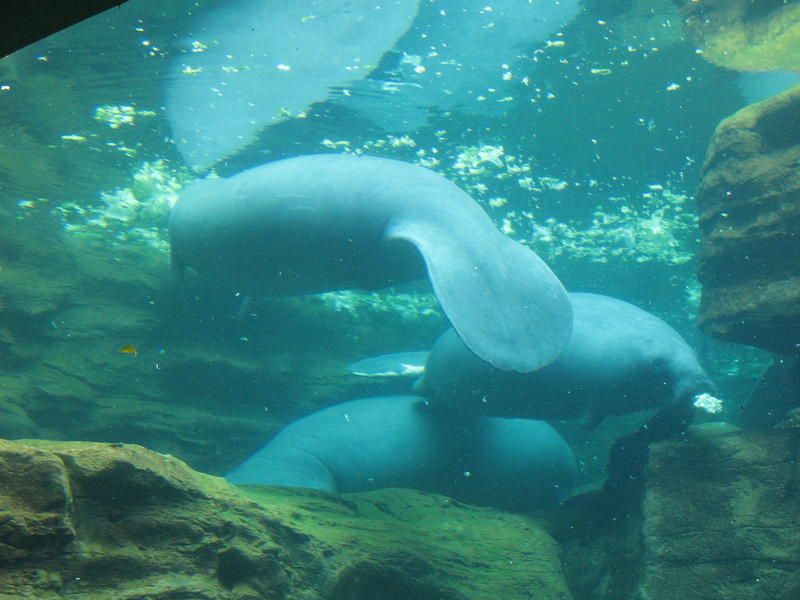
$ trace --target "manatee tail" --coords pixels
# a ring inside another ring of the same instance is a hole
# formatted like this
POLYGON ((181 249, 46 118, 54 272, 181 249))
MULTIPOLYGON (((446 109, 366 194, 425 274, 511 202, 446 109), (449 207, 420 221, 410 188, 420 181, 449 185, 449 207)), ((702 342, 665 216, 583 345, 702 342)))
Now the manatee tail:
POLYGON ((418 219, 395 219, 388 224, 385 233, 387 239, 404 240, 413 244, 423 256, 434 292, 453 327, 468 348, 481 359, 499 369, 523 372, 533 371, 552 362, 568 342, 572 327, 572 309, 566 291, 556 276, 534 252, 493 229, 484 232, 476 239, 461 239, 458 231, 433 221, 418 219))

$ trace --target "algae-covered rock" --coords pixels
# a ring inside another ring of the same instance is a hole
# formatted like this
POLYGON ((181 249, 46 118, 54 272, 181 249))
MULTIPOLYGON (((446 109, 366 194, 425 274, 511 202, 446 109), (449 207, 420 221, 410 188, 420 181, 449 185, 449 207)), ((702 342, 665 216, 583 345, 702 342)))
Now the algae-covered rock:
POLYGON ((796 126, 800 119, 800 84, 777 96, 747 107, 720 123, 708 151, 697 196, 702 234, 698 276, 704 287, 698 322, 704 330, 713 336, 777 352, 800 353, 800 178, 800 131, 796 126))
POLYGON ((562 550, 566 575, 576 600, 759 600, 800 598, 800 528, 797 517, 800 506, 800 431, 793 422, 784 424, 785 430, 742 430, 728 423, 716 422, 688 428, 686 434, 638 447, 638 459, 624 449, 635 435, 620 440, 611 456, 608 480, 602 489, 574 496, 553 515, 551 529, 562 550))
POLYGON ((461 505, 443 497, 403 489, 344 496, 268 487, 237 489, 221 479, 196 472, 177 459, 133 445, 28 440, 19 442, 0 441, 0 600, 84 599, 89 600, 217 599, 240 600, 261 598, 354 600, 368 598, 430 600, 506 599, 569 600, 554 541, 531 519, 461 505))
POLYGON ((67 476, 62 463, 58 457, 48 452, 5 442, 0 442, 2 465, 0 469, 0 564, 8 565, 28 561, 50 559, 62 554, 75 538, 75 532, 70 514, 71 493, 67 476))
POLYGON ((752 432, 705 426, 691 429, 686 436, 658 443, 652 448, 646 474, 643 575, 640 591, 642 600, 705 600, 709 598, 724 598, 728 600, 764 600, 797 598, 800 594, 800 528, 797 517, 800 506, 800 438, 797 431, 752 432))
POLYGON ((675 0, 683 15, 685 28, 710 61, 727 68, 744 71, 783 70, 800 71, 800 6, 797 2, 780 0, 675 0))

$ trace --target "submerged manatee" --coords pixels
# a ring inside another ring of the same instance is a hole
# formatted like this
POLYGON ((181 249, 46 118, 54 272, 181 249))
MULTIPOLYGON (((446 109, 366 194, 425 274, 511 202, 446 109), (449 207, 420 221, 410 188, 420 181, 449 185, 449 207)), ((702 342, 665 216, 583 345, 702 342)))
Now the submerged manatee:
POLYGON ((339 154, 303 156, 266 164, 224 179, 207 179, 188 186, 181 194, 170 219, 173 266, 179 271, 188 265, 214 285, 229 287, 245 293, 291 295, 350 288, 377 289, 427 275, 451 324, 466 346, 488 363, 503 370, 531 371, 551 362, 567 344, 572 322, 570 302, 559 280, 535 253, 500 233, 480 206, 455 184, 426 168, 390 159, 339 154))
POLYGON ((220 159, 234 154, 252 142, 263 128, 305 113, 313 103, 325 100, 333 89, 346 88, 359 79, 368 75, 371 69, 411 26, 418 10, 419 0, 393 0, 377 3, 372 0, 312 0, 296 1, 231 0, 224 2, 201 3, 189 12, 185 25, 188 34, 175 52, 164 85, 165 109, 176 147, 187 163, 196 170, 205 170, 220 159))
POLYGON ((393 487, 403 487, 444 494, 462 501, 521 511, 552 506, 566 499, 572 490, 576 469, 570 448, 557 432, 545 422, 519 419, 482 418, 461 420, 441 418, 431 412, 419 397, 399 396, 364 399, 346 402, 322 410, 291 423, 260 450, 227 475, 228 480, 237 484, 264 484, 311 488, 346 493, 393 487))
MULTIPOLYGON (((676 331, 659 318, 629 303, 606 296, 587 293, 569 293, 573 308, 573 332, 568 344, 556 361, 537 371, 529 373, 511 373, 496 369, 470 352, 450 329, 443 333, 434 345, 425 363, 424 374, 415 386, 415 392, 429 398, 432 406, 449 414, 478 414, 488 416, 552 419, 581 418, 587 427, 597 426, 605 416, 624 414, 673 402, 689 401, 697 394, 713 392, 714 386, 691 348, 676 331)), ((370 373, 370 359, 359 362, 361 373, 370 373)), ((374 363, 386 371, 385 360, 374 363)))
POLYGON ((586 293, 569 293, 573 309, 573 332, 568 344, 555 362, 535 372, 522 374, 498 371, 469 351, 449 329, 441 336, 432 349, 423 375, 416 385, 415 392, 433 398, 434 404, 447 410, 470 411, 495 416, 554 419, 581 418, 587 427, 597 426, 605 416, 624 414, 692 398, 696 394, 712 392, 715 387, 700 364, 694 351, 674 329, 657 317, 631 304, 608 296, 586 293))

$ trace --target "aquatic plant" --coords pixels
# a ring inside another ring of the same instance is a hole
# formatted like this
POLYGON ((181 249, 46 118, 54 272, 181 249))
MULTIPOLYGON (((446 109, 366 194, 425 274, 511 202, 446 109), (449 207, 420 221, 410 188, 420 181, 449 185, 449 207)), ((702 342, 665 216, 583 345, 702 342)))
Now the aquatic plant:
POLYGON ((356 290, 344 290, 323 293, 318 295, 326 307, 338 312, 346 312, 353 316, 357 316, 362 313, 393 313, 399 315, 401 319, 409 321, 424 319, 444 320, 444 316, 434 295, 429 293, 383 292, 364 292, 356 290))
POLYGON ((135 107, 128 105, 121 105, 117 106, 111 105, 96 106, 93 118, 97 121, 103 122, 113 129, 117 129, 124 125, 133 126, 137 117, 145 116, 149 117, 157 115, 154 111, 136 109, 135 107))
POLYGON ((652 262, 675 265, 687 263, 693 258, 697 242, 697 216, 686 206, 690 199, 688 195, 674 192, 659 186, 658 193, 646 193, 639 203, 623 197, 610 197, 608 205, 593 211, 588 226, 573 222, 560 222, 550 217, 539 223, 527 212, 507 214, 510 223, 518 228, 523 236, 525 229, 530 236, 521 240, 547 258, 563 257, 585 259, 591 262, 607 263, 614 260, 641 263, 652 262))
MULTIPOLYGON (((323 140, 322 145, 330 149, 358 154, 377 153, 414 162, 433 169, 458 182, 483 204, 504 233, 533 248, 545 258, 585 259, 591 262, 606 263, 611 261, 679 265, 689 262, 695 254, 697 240, 697 220, 688 194, 672 190, 668 184, 651 183, 638 197, 611 195, 588 215, 577 214, 574 219, 563 221, 546 216, 552 193, 569 191, 580 185, 549 174, 536 173, 533 159, 508 154, 501 145, 486 144, 457 147, 449 152, 446 145, 425 148, 408 136, 394 139, 390 136, 356 146, 348 141, 323 140)), ((597 181, 588 181, 587 188, 600 187, 597 181)), ((447 135, 441 129, 436 135, 442 141, 447 135)))
MULTIPOLYGON (((348 141, 322 140, 322 146, 342 152, 379 154, 414 162, 435 170, 456 181, 483 205, 504 233, 531 247, 547 260, 571 259, 599 263, 651 263, 667 265, 684 265, 693 259, 697 245, 697 219, 692 206, 692 198, 668 182, 646 184, 644 191, 624 196, 610 194, 588 214, 582 214, 578 205, 570 212, 576 215, 567 221, 548 216, 550 204, 561 201, 556 194, 574 196, 575 192, 587 188, 602 189, 599 181, 570 182, 560 177, 537 172, 533 158, 509 155, 501 145, 491 144, 461 146, 451 149, 444 143, 426 147, 407 135, 400 138, 390 136, 369 141, 358 146, 348 141)), ((444 142, 448 132, 440 130, 435 133, 438 140, 444 142)), ((606 185, 610 191, 616 186, 606 185)))
MULTIPOLYGON (((344 140, 323 139, 319 142, 324 148, 341 152, 382 155, 418 163, 441 173, 468 190, 484 207, 504 233, 531 247, 548 261, 557 263, 562 260, 623 265, 627 263, 648 263, 672 266, 687 264, 694 254, 696 243, 696 222, 689 195, 671 190, 669 185, 651 184, 638 196, 609 195, 588 214, 581 214, 577 204, 568 221, 549 216, 550 206, 587 188, 602 188, 598 182, 571 182, 553 174, 540 172, 532 158, 509 153, 499 143, 453 146, 448 143, 446 130, 436 130, 432 140, 424 142, 410 135, 384 136, 357 144, 344 140)), ((174 169, 166 160, 142 161, 133 168, 127 185, 101 192, 96 199, 68 202, 48 209, 60 219, 65 230, 74 236, 99 243, 132 244, 166 253, 169 245, 165 229, 166 219, 181 187, 191 177, 187 172, 174 169)), ((334 311, 357 312, 395 312, 407 320, 441 317, 433 296, 421 294, 363 293, 353 290, 323 294, 323 304, 334 311)), ((135 125, 137 116, 150 114, 130 107, 111 107, 104 105, 95 109, 94 118, 108 124, 111 129, 135 125)), ((42 201, 22 201, 19 206, 28 212, 42 205, 42 201)), ((685 313, 693 313, 698 299, 686 297, 685 313)))
MULTIPOLYGON (((131 243, 161 251, 168 251, 169 245, 164 227, 170 210, 177 198, 177 194, 182 185, 182 175, 173 171, 164 160, 141 163, 131 177, 129 186, 101 192, 95 201, 81 203, 76 200, 51 207, 50 211, 62 222, 64 230, 77 237, 103 243, 131 243)), ((19 204, 23 208, 32 209, 36 203, 28 201, 19 204)))

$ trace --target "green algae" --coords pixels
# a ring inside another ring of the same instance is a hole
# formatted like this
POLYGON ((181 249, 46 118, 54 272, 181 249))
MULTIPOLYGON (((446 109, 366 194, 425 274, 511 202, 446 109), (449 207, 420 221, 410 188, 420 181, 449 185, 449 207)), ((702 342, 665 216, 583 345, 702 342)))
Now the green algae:
POLYGON ((460 504, 444 497, 398 489, 343 496, 313 491, 266 487, 236 488, 222 479, 193 471, 180 460, 132 445, 28 440, 14 443, 0 440, 0 497, 5 527, 0 531, 0 600, 65 599, 85 600, 176 598, 235 600, 266 598, 300 600, 373 598, 429 600, 482 600, 490 598, 560 600, 571 599, 563 578, 556 544, 534 519, 460 504))
POLYGON ((710 61, 723 67, 741 71, 758 71, 783 70, 800 72, 800 7, 795 3, 743 0, 679 0, 684 18, 684 26, 701 49, 704 56, 710 61))

